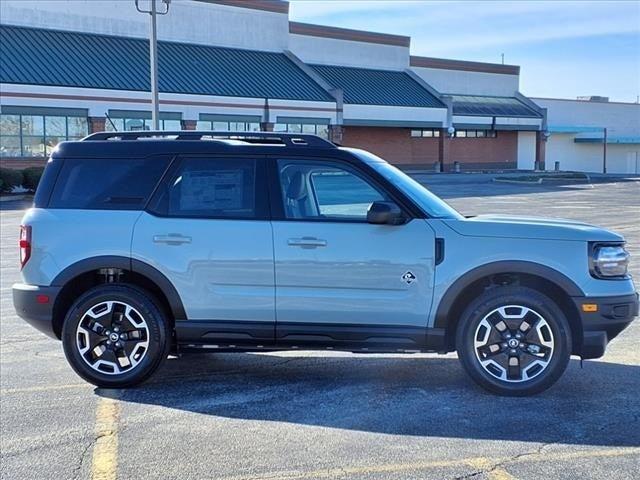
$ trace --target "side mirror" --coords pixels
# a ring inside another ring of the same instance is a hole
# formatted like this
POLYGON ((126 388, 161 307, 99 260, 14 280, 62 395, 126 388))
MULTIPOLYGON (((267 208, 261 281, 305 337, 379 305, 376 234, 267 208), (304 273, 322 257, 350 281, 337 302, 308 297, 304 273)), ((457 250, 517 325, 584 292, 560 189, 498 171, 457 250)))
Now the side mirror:
POLYGON ((388 225, 400 225, 406 223, 406 219, 401 210, 395 203, 384 201, 376 201, 371 204, 367 212, 367 222, 371 224, 388 225))

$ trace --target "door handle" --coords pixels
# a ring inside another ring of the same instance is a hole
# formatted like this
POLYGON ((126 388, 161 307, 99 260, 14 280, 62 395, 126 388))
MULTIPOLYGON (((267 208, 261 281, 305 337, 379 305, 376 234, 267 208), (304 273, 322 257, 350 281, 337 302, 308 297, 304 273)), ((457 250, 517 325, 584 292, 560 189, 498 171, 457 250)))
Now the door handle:
POLYGON ((186 236, 179 234, 171 233, 166 235, 153 235, 153 243, 162 243, 170 245, 179 245, 193 242, 191 236, 186 236))
POLYGON ((310 249, 311 248, 324 247, 327 245, 327 241, 313 237, 303 237, 301 238, 290 238, 287 242, 289 246, 297 246, 302 248, 306 248, 310 249))

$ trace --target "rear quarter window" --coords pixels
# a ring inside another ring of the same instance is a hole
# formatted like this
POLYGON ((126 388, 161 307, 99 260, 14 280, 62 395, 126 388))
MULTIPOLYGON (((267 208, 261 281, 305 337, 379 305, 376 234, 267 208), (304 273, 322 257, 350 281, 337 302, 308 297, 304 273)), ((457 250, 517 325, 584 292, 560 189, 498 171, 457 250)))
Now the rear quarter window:
POLYGON ((143 208, 168 165, 170 158, 164 156, 130 159, 115 159, 111 158, 93 159, 64 159, 49 204, 49 208, 74 209, 119 210, 135 210, 143 208))

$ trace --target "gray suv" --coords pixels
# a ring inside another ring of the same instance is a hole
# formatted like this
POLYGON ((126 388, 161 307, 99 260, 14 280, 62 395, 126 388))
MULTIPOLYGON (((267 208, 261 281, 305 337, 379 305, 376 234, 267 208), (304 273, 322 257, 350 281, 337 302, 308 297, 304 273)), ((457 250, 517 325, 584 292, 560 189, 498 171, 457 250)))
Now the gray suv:
POLYGON ((340 147, 314 136, 273 133, 181 132, 97 133, 81 141, 60 143, 51 156, 31 207, 21 225, 20 248, 23 283, 13 286, 14 304, 19 315, 35 327, 62 342, 67 359, 81 378, 101 387, 128 387, 146 380, 169 354, 221 351, 252 352, 295 349, 326 349, 365 353, 457 352, 465 371, 482 387, 502 395, 528 395, 547 389, 562 375, 572 354, 588 359, 603 356, 606 345, 638 315, 638 296, 627 270, 629 257, 620 234, 572 221, 483 215, 467 219, 395 167, 365 151, 340 147))

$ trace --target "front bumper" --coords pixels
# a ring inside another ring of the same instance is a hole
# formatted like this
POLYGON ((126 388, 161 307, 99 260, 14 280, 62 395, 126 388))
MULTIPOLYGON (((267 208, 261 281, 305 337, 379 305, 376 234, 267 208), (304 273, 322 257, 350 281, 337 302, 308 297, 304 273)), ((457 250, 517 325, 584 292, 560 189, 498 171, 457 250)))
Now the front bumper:
POLYGON ((639 313, 639 297, 637 292, 629 295, 619 296, 597 297, 572 297, 579 313, 583 332, 581 343, 575 353, 586 359, 598 358, 604 355, 607 344, 628 326, 639 313), (597 312, 583 312, 583 304, 597 304, 597 312))
POLYGON ((45 287, 22 284, 14 284, 12 289, 14 307, 18 315, 28 323, 40 331, 53 338, 60 338, 56 334, 53 327, 53 310, 56 299, 62 287, 49 286, 45 287))

